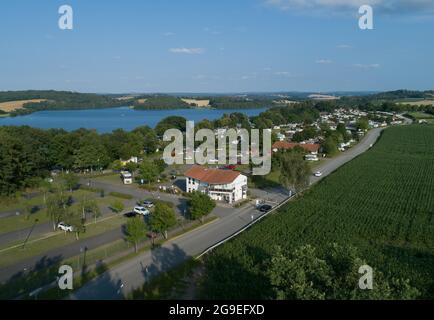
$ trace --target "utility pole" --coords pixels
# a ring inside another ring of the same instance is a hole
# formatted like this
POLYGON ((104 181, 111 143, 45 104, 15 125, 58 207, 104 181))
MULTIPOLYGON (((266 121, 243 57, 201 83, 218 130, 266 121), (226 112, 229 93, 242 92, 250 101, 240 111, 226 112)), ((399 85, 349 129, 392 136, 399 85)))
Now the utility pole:
POLYGON ((30 237, 30 236, 33 231, 36 224, 39 220, 37 219, 35 219, 34 223, 31 228, 28 235, 27 236, 23 244, 22 249, 24 249, 27 242, 30 237))

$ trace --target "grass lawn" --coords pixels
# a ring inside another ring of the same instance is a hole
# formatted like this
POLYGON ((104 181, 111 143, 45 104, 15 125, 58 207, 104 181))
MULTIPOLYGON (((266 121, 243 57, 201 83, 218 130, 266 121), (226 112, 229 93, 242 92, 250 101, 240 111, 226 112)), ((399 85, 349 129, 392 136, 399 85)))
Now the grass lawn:
MULTIPOLYGON (((5 267, 13 264, 30 257, 40 255, 50 250, 70 244, 77 241, 74 233, 58 233, 57 235, 41 240, 33 242, 29 242, 24 250, 20 247, 11 249, 0 253, 0 267, 5 267)), ((97 224, 92 223, 88 224, 86 232, 80 235, 80 239, 86 239, 120 227, 126 222, 126 218, 121 215, 117 215, 95 223, 97 224)))
POLYGON ((94 178, 93 180, 98 181, 110 183, 110 184, 123 185, 122 181, 119 175, 120 174, 113 174, 111 175, 106 175, 94 178))
MULTIPOLYGON (((44 202, 44 198, 43 195, 39 195, 27 200, 25 196, 16 197, 0 198, 0 212, 12 211, 17 210, 22 210, 28 206, 42 206, 44 202)), ((85 190, 79 189, 74 191, 71 193, 67 192, 67 194, 77 198, 83 195, 89 194, 93 193, 85 190)))
POLYGON ((434 119, 434 116, 430 114, 422 112, 409 112, 408 114, 414 118, 418 120, 421 119, 434 119))
MULTIPOLYGON (((46 209, 42 209, 28 217, 22 214, 17 216, 14 216, 0 219, 0 234, 19 230, 24 229, 31 227, 34 223, 36 218, 38 220, 37 224, 45 223, 49 221, 49 218, 46 213, 46 209)), ((101 206, 107 206, 115 199, 119 199, 109 196, 102 198, 96 198, 97 203, 101 206)), ((76 190, 78 191, 74 191, 72 195, 77 198, 84 195, 95 196, 95 194, 91 192, 80 190, 76 190)), ((42 198, 39 204, 42 205, 42 198)))

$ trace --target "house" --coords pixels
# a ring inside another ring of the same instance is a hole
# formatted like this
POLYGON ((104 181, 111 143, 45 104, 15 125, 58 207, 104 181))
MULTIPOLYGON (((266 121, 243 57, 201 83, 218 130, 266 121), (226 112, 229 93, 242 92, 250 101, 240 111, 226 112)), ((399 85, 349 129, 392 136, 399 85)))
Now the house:
POLYGON ((131 158, 127 160, 123 160, 121 159, 120 161, 122 166, 126 166, 129 163, 133 163, 137 164, 138 162, 138 157, 131 157, 131 158))
POLYGON ((290 150, 297 146, 301 147, 302 148, 307 152, 311 154, 316 155, 319 153, 320 148, 320 144, 312 144, 308 143, 304 144, 296 143, 292 143, 285 141, 278 141, 273 144, 272 149, 275 153, 279 150, 290 150))
POLYGON ((243 175, 239 172, 228 170, 206 168, 206 167, 196 165, 191 168, 185 173, 186 181, 186 191, 189 193, 197 191, 205 193, 213 199, 219 201, 224 201, 228 203, 236 202, 247 198, 247 177, 243 175))

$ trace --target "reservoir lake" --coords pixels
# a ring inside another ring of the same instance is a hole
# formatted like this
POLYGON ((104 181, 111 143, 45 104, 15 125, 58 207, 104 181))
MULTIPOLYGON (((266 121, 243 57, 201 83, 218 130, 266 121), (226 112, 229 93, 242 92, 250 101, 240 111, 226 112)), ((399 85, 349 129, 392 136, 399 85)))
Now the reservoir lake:
POLYGON ((181 116, 196 123, 204 119, 213 120, 220 118, 225 114, 237 112, 243 113, 249 116, 255 116, 266 110, 266 108, 248 109, 183 109, 161 110, 135 110, 128 107, 120 107, 116 108, 98 109, 50 111, 40 111, 25 116, 9 117, 0 118, 0 126, 7 126, 11 125, 15 126, 26 125, 33 127, 45 129, 54 128, 62 128, 68 131, 72 131, 80 128, 95 129, 100 133, 107 133, 120 128, 130 131, 139 126, 147 125, 153 128, 161 120, 169 116, 181 116))

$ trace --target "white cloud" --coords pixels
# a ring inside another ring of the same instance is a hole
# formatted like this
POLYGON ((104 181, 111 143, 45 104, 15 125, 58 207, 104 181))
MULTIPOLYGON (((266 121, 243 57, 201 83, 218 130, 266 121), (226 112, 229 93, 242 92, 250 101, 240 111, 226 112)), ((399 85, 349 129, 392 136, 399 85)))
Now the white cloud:
POLYGON ((167 37, 173 36, 176 34, 173 32, 166 32, 162 34, 167 37))
POLYGON ((206 51, 202 48, 172 48, 168 50, 172 53, 183 54, 201 54, 205 52, 206 51))
POLYGON ((415 13, 413 12, 425 13, 428 11, 434 11, 434 1, 430 0, 264 0, 267 5, 276 7, 282 10, 297 10, 301 11, 308 10, 312 11, 317 10, 355 10, 363 5, 370 5, 382 12, 393 13, 415 13))
POLYGON ((283 77, 292 77, 292 74, 290 72, 286 71, 279 71, 272 73, 276 76, 283 77))
POLYGON ((315 61, 317 64, 330 64, 334 61, 327 59, 319 59, 315 61))
POLYGON ((379 68, 380 66, 380 64, 376 63, 374 64, 354 64, 354 67, 365 69, 372 69, 379 68))
POLYGON ((350 45, 346 44, 341 44, 336 46, 338 47, 336 48, 343 49, 349 49, 354 48, 350 45))

